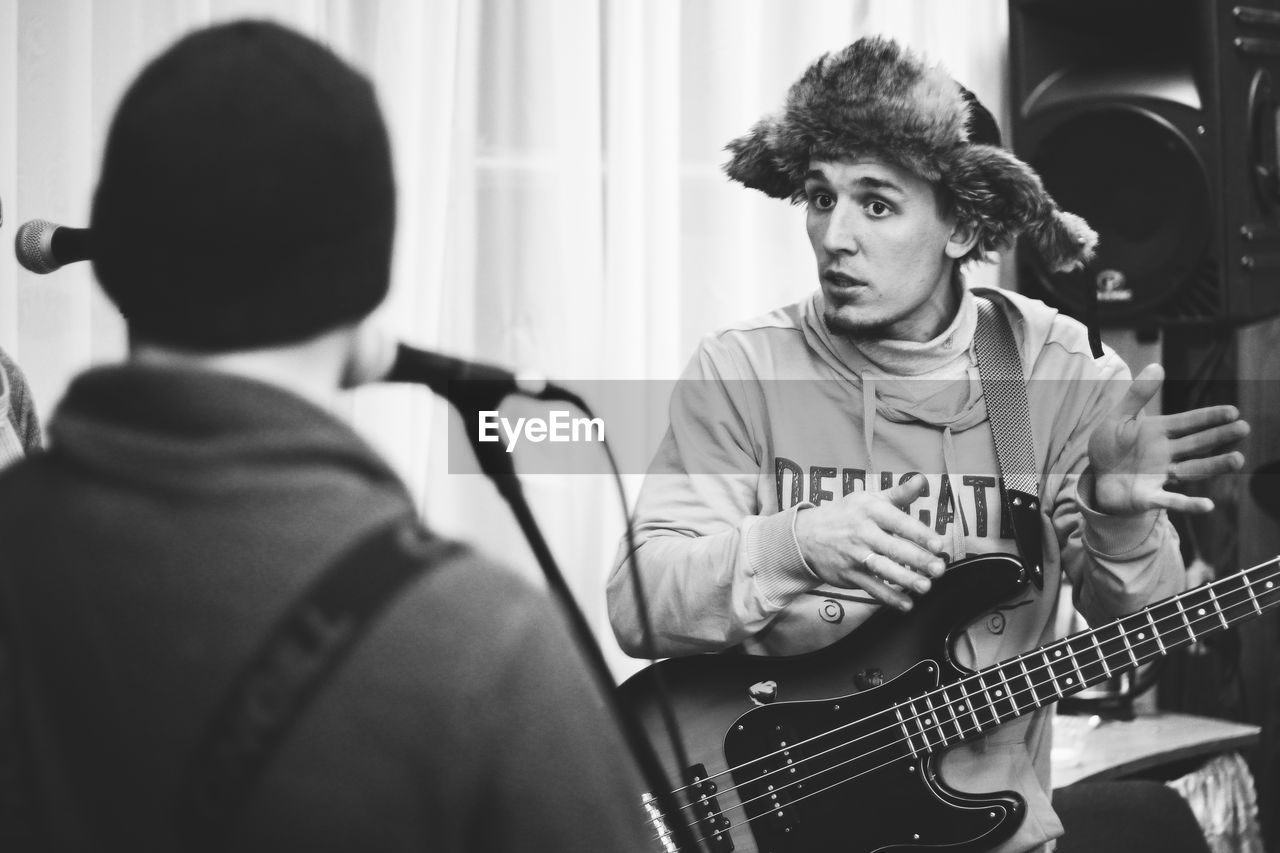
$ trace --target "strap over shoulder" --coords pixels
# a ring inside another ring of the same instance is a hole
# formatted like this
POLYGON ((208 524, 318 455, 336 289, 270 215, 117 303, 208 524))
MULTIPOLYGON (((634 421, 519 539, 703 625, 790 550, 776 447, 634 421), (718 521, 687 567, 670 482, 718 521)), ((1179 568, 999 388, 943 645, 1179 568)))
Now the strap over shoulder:
POLYGON ((1029 412, 1025 370, 1007 315, 988 298, 977 296, 978 318, 974 342, 980 380, 991 426, 1001 480, 1004 512, 1010 517, 1020 557, 1036 587, 1043 588, 1043 535, 1040 519, 1040 492, 1035 447, 1029 412))
POLYGON ((438 538, 424 529, 415 516, 405 516, 375 530, 341 554, 282 615, 232 682, 192 758, 177 809, 177 830, 194 849, 219 850, 267 763, 311 701, 389 604, 416 579, 462 550, 461 543, 438 538))

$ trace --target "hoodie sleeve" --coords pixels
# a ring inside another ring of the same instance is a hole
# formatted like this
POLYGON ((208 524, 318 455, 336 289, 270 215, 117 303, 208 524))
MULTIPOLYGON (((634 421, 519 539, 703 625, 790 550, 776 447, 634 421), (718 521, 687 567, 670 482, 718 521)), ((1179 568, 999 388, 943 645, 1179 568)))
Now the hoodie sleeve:
POLYGON ((1090 624, 1098 624, 1135 611, 1152 602, 1175 594, 1185 588, 1185 568, 1180 553, 1179 538, 1163 509, 1126 516, 1109 515, 1093 509, 1086 499, 1092 492, 1087 450, 1090 433, 1124 394, 1131 378, 1126 364, 1111 351, 1096 362, 1097 372, 1091 370, 1060 388, 1068 404, 1079 413, 1057 459, 1051 465, 1047 493, 1052 502, 1052 520, 1063 571, 1072 584, 1076 607, 1090 624))
POLYGON ((753 415, 761 406, 749 404, 757 383, 737 378, 731 355, 712 338, 702 345, 671 394, 670 423, 641 489, 635 516, 636 559, 628 559, 627 542, 623 540, 607 586, 609 617, 620 646, 633 657, 668 656, 726 649, 758 633, 794 598, 820 584, 801 558, 793 529, 796 513, 805 503, 773 515, 763 515, 759 495, 763 450, 753 436, 753 415), (635 567, 641 581, 657 648, 645 648, 631 568, 635 567))

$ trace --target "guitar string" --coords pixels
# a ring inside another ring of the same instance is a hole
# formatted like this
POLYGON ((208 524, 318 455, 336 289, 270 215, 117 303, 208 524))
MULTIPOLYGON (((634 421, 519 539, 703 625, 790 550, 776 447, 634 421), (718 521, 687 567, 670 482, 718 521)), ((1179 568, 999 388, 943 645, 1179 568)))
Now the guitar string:
MULTIPOLYGON (((826 792, 840 785, 905 759, 918 760, 916 756, 907 754, 894 757, 876 766, 848 776, 826 787, 797 798, 788 803, 770 807, 768 812, 753 817, 749 817, 737 823, 731 823, 727 826, 719 828, 718 832, 723 833, 758 819, 767 817, 775 812, 779 808, 784 808, 809 798, 826 792)), ((819 775, 832 772, 845 765, 858 761, 884 749, 897 745, 910 742, 910 736, 896 741, 885 744, 875 749, 817 771, 808 776, 797 779, 775 787, 774 791, 740 802, 737 806, 721 811, 721 815, 765 798, 771 798, 779 791, 797 784, 805 782, 815 778, 819 775)), ((1247 591, 1245 600, 1220 607, 1225 618, 1227 610, 1238 607, 1246 608, 1246 612, 1253 612, 1257 615, 1253 605, 1254 599, 1248 597, 1247 591)), ((1050 681, 1040 682, 1031 681, 1031 687, 1024 691, 1017 691, 1030 693, 1034 701, 1043 703, 1033 706, 1038 708, 1051 703, 1041 701, 1036 689, 1052 683, 1052 677, 1050 681)), ((1215 613, 1195 617, 1194 623, 1207 622, 1214 623, 1215 627, 1205 631, 1205 635, 1216 630, 1217 617, 1215 613)), ((855 738, 854 740, 831 748, 821 753, 817 753, 805 759, 801 759, 801 763, 810 759, 820 757, 834 751, 851 745, 862 738, 855 738)), ((1175 597, 1168 599, 1155 605, 1172 603, 1176 598, 1181 598, 1192 593, 1205 591, 1205 587, 1201 586, 1175 597)), ((1157 657, 1163 656, 1164 652, 1156 651, 1149 654, 1143 655, 1138 665, 1157 657)), ((764 774, 758 779, 744 784, 763 783, 766 777, 778 773, 785 767, 778 770, 770 771, 764 774)), ((1280 599, 1276 599, 1264 605, 1259 602, 1259 606, 1264 611, 1280 603, 1280 599)), ((926 747, 925 752, 934 753, 935 747, 928 742, 928 737, 924 737, 926 747)), ((891 709, 886 709, 856 722, 863 722, 885 713, 891 709)), ((1140 611, 1112 622, 1117 622, 1140 615, 1144 611, 1140 611)), ((1116 656, 1127 659, 1129 656, 1127 647, 1124 652, 1117 652, 1116 656)), ((815 740, 833 734, 836 730, 821 734, 809 740, 815 740)), ((711 839, 718 833, 714 832, 710 835, 702 837, 699 841, 705 841, 711 839)), ((1246 573, 1242 572, 1223 580, 1232 580, 1246 573)), ((952 746, 943 740, 941 746, 945 748, 952 746)), ((894 727, 890 725, 877 731, 882 732, 894 727)), ((669 833, 659 833, 656 839, 660 839, 665 835, 669 835, 669 833)), ((941 732, 942 725, 930 726, 941 732)), ((992 702, 986 708, 993 709, 996 703, 992 702)), ((684 808, 691 808, 696 807, 697 803, 693 803, 684 808)), ((1132 666, 1132 662, 1124 663, 1124 668, 1132 666)), ((1280 572, 1270 576, 1270 578, 1280 577, 1280 572)), ((980 732, 981 728, 974 728, 973 734, 980 732)), ((1178 640, 1179 645, 1185 642, 1191 642, 1188 640, 1178 640)), ((1045 666, 1039 666, 1041 670, 1049 668, 1045 666)), ((1027 712, 1021 712, 1015 716, 1021 716, 1027 712)), ((1161 617, 1161 621, 1169 617, 1161 617)), ((741 784, 733 788, 743 787, 741 784)), ((915 698, 907 701, 916 701, 915 698)), ((955 682, 952 686, 961 682, 955 682)), ((790 749, 795 747, 787 747, 790 749)), ((754 759, 758 761, 762 759, 754 759)))
MULTIPOLYGON (((848 777, 819 790, 808 793, 803 796, 791 801, 788 805, 794 805, 794 804, 826 792, 842 784, 904 759, 915 759, 909 755, 896 758, 868 770, 863 771, 853 776, 848 777)), ((1138 665, 1162 656, 1165 654, 1159 651, 1156 651, 1143 656, 1138 665)), ((1253 612, 1257 615, 1252 605, 1252 598, 1237 604, 1230 605, 1231 607, 1242 606, 1247 607, 1249 612, 1253 612)), ((1280 599, 1276 599, 1263 606, 1259 601, 1260 606, 1263 611, 1280 604, 1280 599)), ((1198 621, 1207 621, 1216 622, 1216 614, 1207 614, 1202 617, 1197 617, 1198 621)), ((850 762, 846 761, 840 765, 836 765, 827 771, 819 771, 822 772, 829 772, 844 764, 850 762)), ((931 745, 927 750, 931 753, 935 750, 931 745)), ((748 818, 747 823, 758 818, 748 818)), ((859 760, 857 758, 848 760, 850 761, 859 760)), ((761 815, 757 817, 764 817, 767 815, 761 815)), ((1273 578, 1279 575, 1272 575, 1273 578)), ((1206 631, 1206 634, 1212 632, 1206 631)), ((1224 612, 1225 617, 1225 608, 1223 608, 1224 612)))
MULTIPOLYGON (((886 715, 890 712, 899 709, 903 706, 940 693, 943 700, 939 707, 945 707, 955 718, 955 714, 950 706, 957 704, 956 700, 951 700, 946 696, 945 691, 954 687, 961 686, 966 682, 976 680, 983 674, 993 669, 999 669, 1025 657, 1045 654, 1056 646, 1066 645, 1073 639, 1079 639, 1080 635, 1076 635, 1052 643, 1014 659, 984 669, 984 670, 937 689, 933 692, 924 694, 920 697, 914 697, 866 717, 817 735, 806 741, 791 745, 767 755, 759 757, 738 767, 716 774, 708 779, 720 776, 727 772, 744 768, 750 764, 762 761, 789 751, 803 745, 811 744, 820 739, 829 737, 850 726, 863 724, 876 717, 886 715)), ((920 720, 928 720, 932 717, 912 712, 906 717, 898 722, 898 726, 891 720, 889 725, 863 735, 850 741, 831 747, 824 751, 801 759, 799 763, 822 757, 836 750, 848 747, 860 740, 879 734, 900 726, 905 732, 905 724, 907 720, 916 722, 920 737, 924 740, 928 751, 932 751, 935 747, 929 742, 928 732, 936 733, 942 747, 949 747, 947 736, 943 734, 945 724, 940 716, 935 713, 931 715, 939 718, 937 723, 928 723, 928 728, 920 720)), ((1026 678, 1029 686, 1024 689, 1010 691, 1012 696, 1020 696, 1025 693, 1029 693, 1033 701, 1032 708, 1037 708, 1049 703, 1042 700, 1039 695, 1039 689, 1054 684, 1054 692, 1060 699, 1063 694, 1061 690, 1057 688, 1052 669, 1052 661, 1028 667, 1026 678), (1032 673, 1040 674, 1049 671, 1050 679, 1047 681, 1036 681, 1030 677, 1032 673)), ((1243 589, 1237 590, 1232 589, 1228 594, 1235 594, 1244 593, 1245 598, 1238 602, 1227 604, 1224 609, 1221 605, 1221 601, 1228 600, 1224 597, 1219 603, 1219 609, 1225 614, 1226 610, 1235 607, 1244 607, 1247 612, 1254 609, 1253 604, 1254 599, 1248 597, 1248 591, 1243 589)), ((1130 646, 1112 653, 1104 653, 1099 660, 1106 660, 1119 658, 1122 662, 1118 669, 1126 669, 1133 665, 1131 661, 1130 646)), ((1193 589, 1150 606, 1157 607, 1177 602, 1198 593, 1204 593, 1208 587, 1202 586, 1193 589)), ((1218 586, 1228 582, 1244 578, 1253 571, 1280 560, 1272 560, 1208 585, 1218 586)), ((910 743, 910 739, 916 735, 908 734, 907 738, 885 744, 871 751, 847 760, 841 764, 856 760, 901 743, 910 743)), ((974 714, 978 710, 985 710, 989 712, 998 720, 1000 715, 994 710, 998 701, 1006 701, 999 697, 994 701, 989 701, 983 706, 973 707, 970 697, 970 704, 974 709, 974 714)), ((1113 625, 1118 625, 1123 629, 1121 623, 1125 620, 1140 618, 1149 608, 1142 611, 1122 617, 1096 630, 1100 631, 1113 625)), ((1143 626, 1172 619, 1177 619, 1185 614, 1181 612, 1177 614, 1172 614, 1148 621, 1143 626)), ((793 780, 781 785, 777 790, 807 781, 814 776, 809 776, 793 780)), ((1208 614, 1195 617, 1196 622, 1214 622, 1217 618, 1216 614, 1208 614)), ((777 773, 795 766, 794 764, 763 774, 760 778, 777 773)), ((771 792, 743 802, 744 805, 766 797, 772 797, 771 792)), ((1011 702, 1018 712, 1013 717, 1024 715, 1030 711, 1022 711, 1016 702, 1011 702)), ((699 803, 695 802, 684 806, 682 810, 696 808, 699 803)), ((988 689, 979 681, 979 688, 985 697, 988 689)), ((977 734, 983 731, 982 727, 976 726, 969 734, 977 734)), ((962 727, 956 726, 962 734, 958 736, 962 739, 968 736, 962 727)), ((725 790, 735 790, 743 785, 736 785, 725 790)), ((1191 640, 1179 640, 1176 647, 1191 640)), ((821 773, 830 772, 832 768, 828 768, 817 772, 821 773)), ((1181 633, 1183 627, 1179 626, 1174 629, 1181 633)), ((1159 651, 1148 657, 1160 656, 1159 651)), ((1114 642, 1114 638, 1102 642, 1108 643, 1114 642)), ((744 784, 752 784, 760 780, 753 780, 744 784)), ((1272 574, 1271 578, 1277 577, 1272 574)))
MULTIPOLYGON (((750 784, 760 784, 769 776, 792 769, 800 764, 828 755, 832 752, 852 746, 860 740, 897 728, 904 728, 907 721, 915 722, 926 747, 924 751, 932 753, 936 747, 930 742, 928 734, 932 733, 940 740, 938 746, 949 749, 948 737, 964 740, 985 730, 980 724, 967 731, 960 725, 954 707, 962 708, 968 702, 969 710, 961 710, 962 714, 973 714, 976 720, 976 711, 985 710, 1001 723, 999 712, 995 710, 998 702, 1009 701, 1018 712, 1008 719, 1029 713, 1032 708, 1037 708, 1053 703, 1042 700, 1039 695, 1039 689, 1053 684, 1053 694, 1060 699, 1064 694, 1057 685, 1052 662, 1038 663, 1028 667, 1026 677, 1027 687, 1010 690, 1008 700, 1001 696, 982 704, 974 705, 970 696, 966 692, 964 700, 951 700, 945 691, 962 686, 967 682, 978 681, 978 690, 986 699, 990 699, 989 689, 978 680, 981 676, 1033 656, 1043 656, 1061 646, 1066 646, 1074 639, 1080 639, 1081 633, 1071 637, 1064 638, 1007 661, 991 666, 920 696, 911 698, 865 717, 765 755, 708 777, 707 781, 747 767, 836 734, 854 725, 859 725, 929 697, 940 696, 942 701, 930 714, 911 712, 901 720, 892 720, 886 726, 801 759, 797 762, 763 774, 758 779, 732 786, 723 792, 718 791, 715 795, 736 790, 750 784), (953 717, 953 725, 960 734, 948 736, 944 734, 945 724, 937 712, 938 708, 946 709, 953 717), (1030 694, 1033 704, 1027 711, 1023 711, 1012 697, 1030 694), (1036 681, 1031 675, 1049 673, 1049 681, 1036 681), (937 717, 938 723, 927 722, 937 717)), ((1243 579, 1248 584, 1247 575, 1269 564, 1280 564, 1280 558, 1276 558, 1207 585, 1203 585, 1156 603, 1135 613, 1122 617, 1088 633, 1096 634, 1103 629, 1116 625, 1125 631, 1122 622, 1143 616, 1152 608, 1177 603, 1193 595, 1202 594, 1210 588, 1243 579)), ((831 772, 844 765, 859 760, 891 747, 906 743, 910 749, 910 740, 916 736, 909 733, 907 737, 884 744, 870 751, 817 771, 811 775, 788 781, 769 792, 741 802, 728 811, 771 797, 778 791, 810 780, 821 774, 831 772)), ((1242 607, 1246 612, 1255 611, 1255 598, 1249 596, 1249 589, 1241 588, 1228 591, 1228 595, 1243 595, 1239 602, 1229 602, 1225 596, 1217 601, 1218 607, 1212 612, 1186 620, 1197 625, 1202 622, 1217 623, 1219 610, 1224 619, 1228 610, 1242 607)), ((1136 655, 1132 654, 1130 645, 1115 652, 1105 652, 1099 657, 1099 661, 1112 661, 1119 658, 1123 663, 1116 669, 1123 670, 1132 667, 1136 655)), ((1147 620, 1142 626, 1173 620, 1180 623, 1186 614, 1183 610, 1175 614, 1170 614, 1147 620)), ((888 762, 834 784, 838 785, 902 759, 914 757, 907 755, 893 758, 888 762)), ((1162 656, 1165 652, 1157 651, 1142 658, 1138 665, 1147 660, 1162 656)), ((683 806, 681 811, 695 809, 701 802, 696 800, 683 806)), ((1257 578, 1256 582, 1270 581, 1280 576, 1279 572, 1263 578, 1257 578)), ((1258 605, 1264 611, 1280 602, 1276 600, 1263 605, 1258 601, 1258 605)), ((796 802, 830 789, 824 788, 793 801, 796 802)), ((1176 641, 1175 648, 1192 640, 1183 638, 1176 641)), ((1185 630, 1185 625, 1177 624, 1173 630, 1179 633, 1185 630)), ((1118 637, 1101 641, 1098 648, 1103 644, 1116 642, 1118 637)), ((683 786, 672 793, 686 791, 692 786, 683 786)), ((1081 686, 1073 686, 1068 692, 1073 692, 1081 686)), ((726 832, 732 825, 721 830, 726 832)), ((1204 632, 1210 634, 1215 628, 1204 632)), ((990 723, 991 728, 999 723, 990 723)), ((1157 628, 1157 634, 1164 633, 1157 628)), ((1232 620, 1240 618, 1233 615, 1232 620)))
MULTIPOLYGON (((854 725, 858 725, 882 714, 886 714, 910 702, 933 696, 938 693, 976 681, 993 670, 999 670, 1010 665, 1038 655, 1043 655, 1062 647, 1083 635, 1077 634, 1057 640, 1024 654, 985 668, 920 696, 909 699, 864 718, 859 719, 816 735, 807 740, 792 744, 753 759, 741 765, 729 768, 707 777, 700 782, 710 781, 731 772, 742 770, 755 763, 781 756, 784 752, 808 745, 819 739, 828 737, 854 725)), ((1229 581, 1234 581, 1271 564, 1280 565, 1280 556, 1210 584, 1200 586, 1163 600, 1134 613, 1125 616, 1092 630, 1082 633, 1095 635, 1103 630, 1114 625, 1120 626, 1123 621, 1140 617, 1149 610, 1154 607, 1177 603, 1182 599, 1205 592, 1210 587, 1222 585, 1229 581)), ((927 716, 913 711, 905 719, 899 720, 895 717, 888 726, 862 736, 866 737, 892 729, 907 721, 918 722, 927 716)), ((1052 680, 1052 663, 1036 663, 1027 668, 1026 678, 1030 678, 1031 674, 1050 670, 1052 680)), ((1102 656, 1109 664, 1114 656, 1125 658, 1128 654, 1127 647, 1112 653, 1106 653, 1102 656)), ((1035 688, 1052 682, 1035 682, 1030 689, 1024 690, 1012 691, 1013 695, 1020 695, 1025 692, 1033 692, 1035 688)), ((688 791, 694 785, 687 785, 674 789, 673 794, 688 791)), ((1184 614, 1180 613, 1160 617, 1158 621, 1169 619, 1175 619, 1184 614)), ((1125 661, 1117 669, 1127 669, 1133 665, 1131 661, 1125 661)), ((949 706, 957 703, 944 695, 945 705, 949 706)), ((989 690, 979 682, 979 691, 985 694, 989 690)), ((1215 616, 1205 616, 1196 619, 1212 621, 1215 616)), ((1118 638, 1111 638, 1100 643, 1112 643, 1118 638)), ((996 701, 990 701, 986 707, 994 708, 996 701)), ((1266 579, 1272 579, 1280 575, 1271 575, 1266 579)), ((1004 701, 1003 697, 997 697, 998 701, 1004 701)), ((1239 604, 1248 601, 1246 591, 1246 599, 1239 604)), ((1174 631, 1181 629, 1176 625, 1174 631)), ((1015 717, 1023 714, 1018 712, 1015 717)))

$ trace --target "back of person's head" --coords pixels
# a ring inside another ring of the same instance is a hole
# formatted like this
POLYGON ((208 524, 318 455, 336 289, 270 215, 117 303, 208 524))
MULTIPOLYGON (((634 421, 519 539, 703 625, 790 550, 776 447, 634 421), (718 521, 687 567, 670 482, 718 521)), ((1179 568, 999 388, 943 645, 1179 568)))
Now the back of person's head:
POLYGON ((387 131, 369 81, 325 47, 277 24, 243 21, 201 30, 186 36, 149 64, 127 90, 112 122, 92 211, 95 274, 124 316, 133 339, 195 352, 246 350, 298 342, 364 317, 381 303, 388 289, 394 220, 394 185, 387 131))

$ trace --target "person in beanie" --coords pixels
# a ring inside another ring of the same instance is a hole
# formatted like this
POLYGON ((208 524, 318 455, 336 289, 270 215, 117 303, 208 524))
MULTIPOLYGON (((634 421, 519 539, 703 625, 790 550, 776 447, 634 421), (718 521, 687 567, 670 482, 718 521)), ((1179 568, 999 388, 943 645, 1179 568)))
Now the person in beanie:
MULTIPOLYGON (((1060 579, 1070 578, 1078 605, 1093 625, 1180 591, 1185 573, 1167 511, 1207 512, 1212 504, 1167 490, 1165 485, 1240 469, 1243 459, 1225 448, 1248 432, 1234 408, 1222 407, 1169 416, 1140 416, 1162 382, 1158 366, 1133 379, 1114 352, 1093 358, 1084 326, 1023 295, 968 286, 962 268, 1019 238, 1030 242, 1052 269, 1072 269, 1090 257, 1096 238, 1083 220, 1058 208, 1030 167, 996 144, 994 120, 949 74, 886 38, 865 38, 815 61, 791 88, 784 108, 729 144, 728 177, 775 198, 801 203, 817 265, 818 289, 806 300, 732 326, 702 340, 672 397, 669 425, 637 502, 637 553, 657 649, 646 649, 623 545, 608 586, 609 612, 618 640, 630 654, 670 656, 734 648, 765 655, 808 653, 844 637, 884 607, 908 612, 955 561, 977 553, 1020 553, 1020 539, 1040 538, 1038 580, 962 629, 955 651, 961 665, 977 668, 1015 657, 1053 638, 1060 579), (1007 320, 1026 381, 1033 462, 1029 525, 1003 501, 1009 474, 999 464, 977 356, 985 324, 1007 320)), ((1063 831, 1050 803, 1050 714, 1047 708, 1006 722, 988 735, 946 751, 940 763, 943 782, 964 792, 1015 791, 1027 805, 1012 835, 991 846, 1005 853, 1042 849, 1063 831)), ((851 835, 881 815, 858 815, 858 802, 830 801, 851 835)), ((797 833, 804 833, 804 804, 797 804, 797 833)))
POLYGON ((599 689, 546 592, 422 527, 405 487, 376 453, 328 411, 343 383, 371 373, 367 317, 387 294, 396 199, 388 137, 370 82, 324 47, 277 24, 238 22, 192 32, 150 63, 130 86, 112 120, 92 211, 96 276, 128 322, 130 357, 77 377, 51 419, 49 451, 17 463, 0 478, 0 612, 3 641, 4 757, 20 756, 19 795, 2 799, 4 849, 74 850, 619 851, 642 850, 641 783, 599 689), (407 578, 365 621, 356 621, 355 607, 394 570, 407 578), (320 595, 331 569, 371 542, 387 560, 349 561, 340 594, 320 595), (310 695, 296 689, 320 668, 324 651, 356 637, 310 695), (305 628, 295 644, 266 642, 278 626, 305 628))

